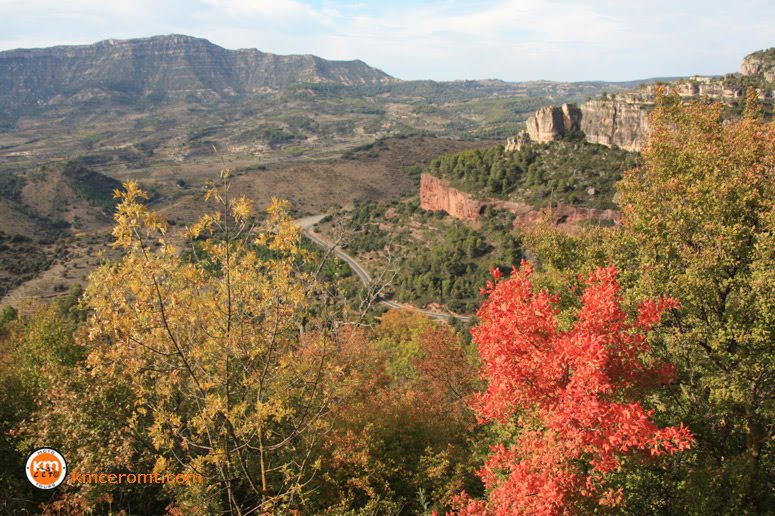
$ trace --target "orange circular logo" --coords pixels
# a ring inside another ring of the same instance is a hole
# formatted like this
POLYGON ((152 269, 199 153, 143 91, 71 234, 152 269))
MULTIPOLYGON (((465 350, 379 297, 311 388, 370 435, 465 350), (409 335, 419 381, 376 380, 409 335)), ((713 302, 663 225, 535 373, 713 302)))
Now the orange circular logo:
POLYGON ((26 462, 26 474, 27 478, 32 485, 41 489, 53 489, 60 485, 65 479, 67 472, 67 465, 65 460, 61 453, 54 449, 50 448, 40 448, 31 453, 26 462))

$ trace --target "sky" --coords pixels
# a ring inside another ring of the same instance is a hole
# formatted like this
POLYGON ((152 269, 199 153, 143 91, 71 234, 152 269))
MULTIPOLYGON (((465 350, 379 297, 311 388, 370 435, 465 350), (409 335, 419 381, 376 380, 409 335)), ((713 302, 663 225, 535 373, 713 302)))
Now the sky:
POLYGON ((360 59, 400 79, 457 80, 461 79, 546 80, 570 81, 589 80, 633 80, 656 77, 722 74, 739 70, 740 59, 754 50, 775 46, 775 2, 754 0, 603 0, 585 1, 559 0, 395 0, 391 1, 351 0, 0 0, 0 50, 42 47, 65 44, 87 44, 106 39, 125 39, 165 34, 184 34, 204 38, 227 49, 252 48, 279 54, 313 54, 329 59, 360 59))

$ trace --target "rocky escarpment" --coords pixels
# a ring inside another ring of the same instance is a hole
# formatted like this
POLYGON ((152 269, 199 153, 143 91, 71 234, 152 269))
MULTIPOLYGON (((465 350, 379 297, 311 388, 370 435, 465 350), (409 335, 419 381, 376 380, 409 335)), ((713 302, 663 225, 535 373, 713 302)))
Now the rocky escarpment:
POLYGON ((624 100, 594 100, 584 103, 581 107, 581 117, 580 130, 584 132, 587 142, 600 144, 610 147, 616 146, 629 151, 638 151, 646 142, 649 132, 648 111, 652 104, 640 102, 631 102, 624 100))
POLYGON ((575 104, 564 104, 559 107, 550 106, 542 107, 533 115, 527 121, 527 131, 531 140, 541 143, 547 143, 556 139, 560 136, 579 129, 582 117, 582 113, 575 104))
POLYGON ((616 146, 631 151, 637 151, 642 147, 648 137, 648 111, 653 103, 639 97, 625 96, 620 99, 591 100, 581 105, 567 104, 557 107, 550 106, 541 108, 527 120, 527 130, 507 142, 507 150, 516 150, 529 141, 547 143, 574 132, 583 131, 588 142, 600 144, 610 147, 616 146))
POLYGON ((463 221, 476 228, 480 227, 480 215, 486 203, 477 200, 470 194, 463 192, 451 187, 448 181, 436 177, 430 174, 425 173, 421 175, 420 192, 421 208, 432 211, 443 211, 455 218, 463 221))
POLYGON ((426 173, 421 175, 420 194, 421 208, 430 211, 442 211, 476 229, 482 225, 481 215, 487 206, 507 211, 515 215, 514 227, 528 228, 543 223, 551 224, 566 232, 575 232, 584 221, 591 221, 617 224, 619 219, 619 212, 615 210, 603 210, 592 208, 561 205, 543 209, 536 209, 527 204, 493 199, 480 200, 451 186, 449 182, 426 173))
MULTIPOLYGON (((517 150, 529 142, 547 143, 576 131, 583 131, 588 142, 600 144, 610 147, 617 146, 628 151, 639 151, 646 142, 649 132, 648 113, 653 106, 656 94, 656 85, 647 85, 638 90, 588 101, 578 106, 571 104, 542 107, 526 121, 526 131, 507 141, 506 150, 517 150)), ((750 54, 743 59, 740 74, 728 74, 723 78, 695 76, 687 80, 674 81, 670 85, 682 99, 708 98, 738 107, 748 86, 757 87, 759 100, 770 104, 773 97, 772 84, 775 80, 775 47, 750 54)))
POLYGON ((743 76, 754 76, 761 75, 768 82, 775 83, 775 47, 769 49, 755 52, 745 57, 742 62, 740 71, 743 76))
POLYGON ((47 102, 63 97, 93 97, 119 94, 126 97, 207 95, 226 96, 277 89, 299 82, 327 82, 346 85, 387 83, 395 81, 392 77, 359 61, 328 61, 312 55, 298 55, 280 56, 252 49, 228 50, 202 39, 179 35, 173 35, 121 41, 112 39, 85 46, 62 46, 40 49, 22 49, 0 52, 0 106, 14 106, 47 102))
MULTIPOLYGON (((653 107, 656 94, 654 86, 648 86, 639 91, 588 101, 580 105, 568 104, 540 108, 526 121, 526 130, 507 142, 507 150, 516 150, 530 142, 547 143, 577 131, 582 131, 587 142, 612 147, 616 146, 629 151, 639 151, 647 141, 649 133, 649 112, 653 107)), ((696 98, 705 97, 731 104, 738 103, 744 96, 745 88, 727 85, 716 79, 705 77, 694 77, 688 81, 677 82, 672 85, 680 98, 688 100, 696 98)), ((773 93, 769 90, 759 90, 759 99, 766 102, 771 100, 773 93)))
MULTIPOLYGON (((705 97, 732 105, 744 97, 745 91, 744 87, 724 85, 724 82, 710 77, 705 77, 695 76, 688 81, 678 82, 674 84, 677 94, 684 99, 689 99, 705 97)), ((762 101, 768 97, 768 92, 764 91, 761 94, 762 101)))

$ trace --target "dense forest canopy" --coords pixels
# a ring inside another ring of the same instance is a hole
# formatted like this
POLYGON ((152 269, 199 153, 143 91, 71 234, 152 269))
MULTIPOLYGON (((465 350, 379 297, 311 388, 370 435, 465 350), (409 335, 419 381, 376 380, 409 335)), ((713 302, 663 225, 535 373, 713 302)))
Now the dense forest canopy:
POLYGON ((476 150, 445 156, 433 161, 428 170, 432 174, 452 181, 452 185, 480 197, 492 197, 525 202, 535 206, 544 206, 550 201, 606 209, 613 208, 614 186, 624 172, 635 167, 637 163, 637 154, 584 141, 582 132, 548 144, 529 144, 516 151, 508 152, 501 146, 476 150))

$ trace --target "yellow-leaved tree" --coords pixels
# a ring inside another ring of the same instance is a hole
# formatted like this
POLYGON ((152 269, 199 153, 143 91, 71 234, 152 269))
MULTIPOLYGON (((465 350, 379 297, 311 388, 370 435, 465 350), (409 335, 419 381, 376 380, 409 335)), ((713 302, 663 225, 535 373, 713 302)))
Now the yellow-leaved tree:
MULTIPOLYGON (((305 488, 317 469, 314 452, 328 424, 324 416, 335 389, 338 370, 329 359, 335 347, 324 305, 308 301, 319 297, 319 287, 300 242, 300 236, 283 203, 275 200, 259 223, 247 198, 229 195, 228 172, 224 170, 221 183, 208 188, 205 198, 216 207, 182 235, 172 236, 164 219, 140 202, 148 196, 135 182, 127 182, 119 197, 114 235, 124 255, 118 263, 106 265, 92 275, 84 298, 91 315, 79 338, 89 353, 83 366, 58 379, 60 386, 43 407, 31 432, 38 442, 60 447, 76 469, 83 471, 151 473, 201 475, 202 480, 183 485, 150 486, 173 503, 166 509, 194 513, 227 512, 237 514, 284 512, 303 504, 305 488)), ((94 507, 98 500, 111 501, 110 486, 77 486, 57 503, 94 507)))

